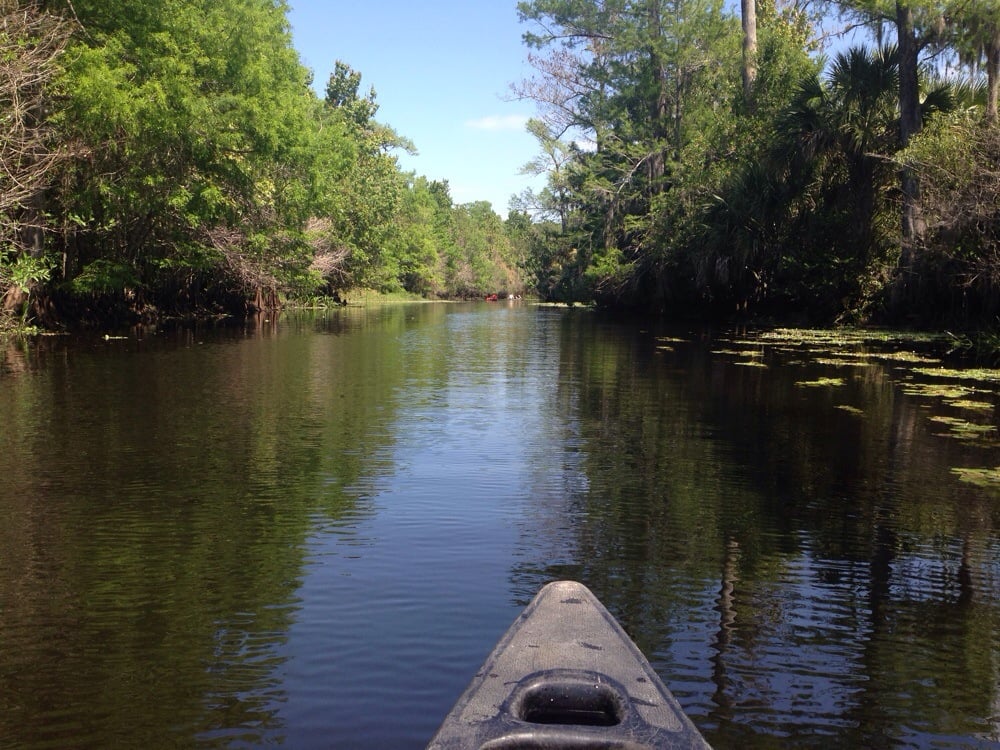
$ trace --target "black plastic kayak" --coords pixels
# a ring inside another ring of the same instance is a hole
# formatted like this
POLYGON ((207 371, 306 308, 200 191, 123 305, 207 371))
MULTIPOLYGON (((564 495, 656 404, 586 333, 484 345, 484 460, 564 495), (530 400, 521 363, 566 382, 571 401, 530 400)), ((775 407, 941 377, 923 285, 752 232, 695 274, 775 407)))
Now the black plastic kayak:
POLYGON ((542 750, 614 748, 620 750, 675 748, 710 748, 636 646, 592 592, 579 582, 561 581, 546 585, 507 631, 438 730, 427 750, 542 750))

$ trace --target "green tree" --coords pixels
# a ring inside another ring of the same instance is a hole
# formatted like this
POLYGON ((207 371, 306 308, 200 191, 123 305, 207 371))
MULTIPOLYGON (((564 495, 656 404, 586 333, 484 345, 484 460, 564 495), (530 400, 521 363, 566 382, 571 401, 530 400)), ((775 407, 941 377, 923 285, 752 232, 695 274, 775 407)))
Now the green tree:
POLYGON ((412 177, 403 195, 395 218, 393 235, 386 255, 394 258, 392 263, 399 285, 407 291, 425 296, 445 294, 440 257, 443 247, 435 233, 436 217, 439 206, 430 189, 430 182, 424 177, 412 177))
POLYGON ((972 108, 959 108, 954 113, 933 120, 911 145, 904 156, 919 172, 923 188, 924 204, 928 227, 925 248, 915 267, 914 296, 920 303, 906 309, 910 319, 929 326, 944 326, 969 330, 991 326, 1000 315, 1000 217, 996 209, 1000 186, 1000 128, 984 126, 980 115, 972 108))
POLYGON ((517 199, 520 206, 544 218, 557 217, 564 233, 568 227, 571 196, 567 171, 571 165, 575 149, 573 144, 565 144, 543 119, 531 119, 527 125, 528 132, 535 137, 540 149, 539 155, 521 168, 522 174, 535 175, 547 175, 548 185, 540 194, 536 194, 530 189, 517 199))
POLYGON ((559 133, 593 146, 576 150, 558 185, 568 184, 581 219, 572 223, 571 264, 585 273, 591 265, 603 270, 591 276, 591 287, 615 297, 620 291, 618 280, 626 279, 646 252, 653 221, 662 206, 680 196, 689 166, 704 156, 705 133, 718 129, 715 108, 729 101, 738 66, 728 69, 717 61, 737 59, 740 35, 735 19, 713 0, 658 0, 602 2, 587 0, 541 0, 519 3, 521 18, 540 29, 525 35, 525 42, 549 55, 531 57, 542 77, 520 86, 519 92, 540 102, 548 131, 543 144, 559 133))
POLYGON ((877 50, 855 47, 837 55, 823 81, 817 77, 807 80, 797 94, 782 122, 782 134, 799 148, 802 157, 809 161, 831 159, 843 168, 843 175, 834 179, 840 192, 849 205, 845 229, 855 237, 851 244, 863 254, 869 252, 876 198, 883 187, 887 170, 892 168, 885 158, 896 151, 899 116, 895 105, 899 74, 897 48, 884 47, 877 50))
POLYGON ((309 211, 304 175, 308 168, 309 106, 306 91, 308 76, 292 46, 284 3, 270 0, 154 0, 139 7, 116 0, 77 0, 73 5, 83 27, 62 82, 66 103, 58 122, 66 136, 86 145, 88 153, 68 169, 54 204, 64 221, 58 247, 66 257, 66 278, 78 292, 111 294, 119 299, 147 295, 152 287, 189 291, 199 283, 217 283, 240 295, 250 294, 258 304, 275 304, 278 290, 296 278, 309 257, 295 233, 309 211))
POLYGON ((54 265, 44 246, 45 215, 44 194, 57 181, 59 168, 72 155, 69 145, 61 141, 48 116, 54 104, 52 85, 60 70, 60 58, 74 29, 67 21, 44 11, 38 4, 4 0, 0 4, 0 59, 4 60, 0 79, 0 184, 0 328, 8 314, 20 310, 23 324, 31 312, 31 292, 48 280, 54 265))
POLYGON ((372 86, 364 97, 358 95, 362 77, 360 72, 355 71, 343 61, 337 60, 327 83, 325 100, 328 105, 340 111, 351 122, 360 129, 372 129, 374 118, 378 110, 375 90, 372 86))
MULTIPOLYGON (((891 185, 897 178, 899 112, 897 107, 898 57, 895 46, 871 50, 858 46, 838 55, 824 75, 811 75, 803 81, 790 104, 775 122, 777 137, 758 162, 749 163, 728 181, 701 222, 705 229, 699 242, 711 251, 704 259, 717 273, 700 272, 714 293, 739 306, 779 300, 824 322, 850 315, 854 322, 865 317, 881 291, 898 256, 891 185)), ((948 85, 922 90, 921 120, 954 107, 954 94, 948 85)))
POLYGON ((1000 14, 994 0, 966 0, 953 7, 947 16, 948 24, 940 46, 954 48, 961 64, 975 73, 984 71, 986 82, 986 95, 985 118, 988 124, 996 126, 998 119, 998 98, 1000 94, 1000 14))
POLYGON ((390 289, 398 283, 398 268, 393 267, 391 255, 383 256, 393 231, 395 218, 406 188, 406 177, 400 172, 393 150, 401 147, 413 151, 413 146, 389 127, 374 120, 377 109, 374 87, 363 96, 358 93, 362 75, 338 60, 326 86, 325 118, 345 130, 352 147, 337 181, 331 185, 328 208, 333 230, 339 242, 349 248, 348 274, 353 284, 390 289))
MULTIPOLYGON (((899 109, 899 138, 901 148, 906 148, 912 138, 920 131, 922 124, 919 93, 919 69, 921 52, 932 43, 943 27, 948 4, 939 0, 838 0, 837 5, 845 12, 852 14, 880 31, 885 24, 895 29, 899 59, 898 105, 899 109)), ((902 196, 900 278, 905 279, 912 269, 924 229, 920 206, 920 187, 916 172, 905 164, 900 173, 900 188, 902 196)))

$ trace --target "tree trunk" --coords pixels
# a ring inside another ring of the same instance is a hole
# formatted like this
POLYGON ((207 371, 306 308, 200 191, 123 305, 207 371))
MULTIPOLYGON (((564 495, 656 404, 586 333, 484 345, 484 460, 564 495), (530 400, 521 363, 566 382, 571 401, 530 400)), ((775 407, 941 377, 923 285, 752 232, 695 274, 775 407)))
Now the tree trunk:
MULTIPOLYGON (((912 137, 921 130, 921 116, 918 77, 918 48, 914 27, 912 8, 903 0, 896 0, 899 68, 900 143, 902 148, 906 148, 912 137)), ((923 235, 923 223, 920 210, 920 186, 916 171, 909 166, 904 166, 901 172, 901 189, 903 202, 902 219, 902 250, 900 260, 901 269, 905 274, 913 267, 916 249, 923 235)))
POLYGON ((989 124, 996 125, 998 121, 998 94, 1000 94, 1000 22, 995 22, 995 27, 991 38, 987 46, 987 96, 986 119, 989 124))
POLYGON ((741 6, 743 37, 743 68, 742 72, 744 101, 750 111, 754 110, 753 97, 753 90, 757 75, 757 33, 756 0, 741 0, 741 6))
POLYGON ((901 122, 901 145, 905 149, 913 135, 917 134, 921 129, 921 116, 919 96, 918 67, 918 46, 915 33, 912 9, 904 0, 896 0, 899 61, 899 98, 901 122))
POLYGON ((667 125, 669 104, 669 99, 667 91, 668 79, 661 48, 662 30, 659 0, 648 0, 648 18, 650 41, 649 54, 655 90, 650 105, 650 112, 652 131, 655 142, 654 147, 655 151, 650 160, 649 173, 651 194, 661 193, 663 186, 663 178, 666 172, 666 149, 665 145, 669 132, 667 125))

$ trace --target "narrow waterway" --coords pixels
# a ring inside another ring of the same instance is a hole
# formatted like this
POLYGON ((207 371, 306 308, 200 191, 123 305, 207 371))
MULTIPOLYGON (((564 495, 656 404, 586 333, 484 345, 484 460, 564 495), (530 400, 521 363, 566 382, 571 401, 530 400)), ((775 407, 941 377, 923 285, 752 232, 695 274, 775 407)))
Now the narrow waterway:
POLYGON ((500 303, 351 308, 245 324, 111 337, 66 337, 0 344, 0 748, 190 747, 422 748, 497 639, 543 583, 560 577, 584 581, 620 620, 714 747, 1000 747, 1000 394, 1000 374, 945 363, 936 344, 876 335, 669 330, 590 312, 500 303))

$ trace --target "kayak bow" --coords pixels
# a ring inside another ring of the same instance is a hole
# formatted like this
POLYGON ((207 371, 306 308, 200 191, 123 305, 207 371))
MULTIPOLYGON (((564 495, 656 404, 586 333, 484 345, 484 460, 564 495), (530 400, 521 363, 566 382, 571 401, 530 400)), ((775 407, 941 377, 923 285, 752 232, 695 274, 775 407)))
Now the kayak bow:
POLYGON ((622 750, 649 750, 665 748, 711 750, 626 632, 588 588, 578 582, 562 581, 547 584, 506 632, 431 741, 428 750, 518 750, 615 748, 622 750))

